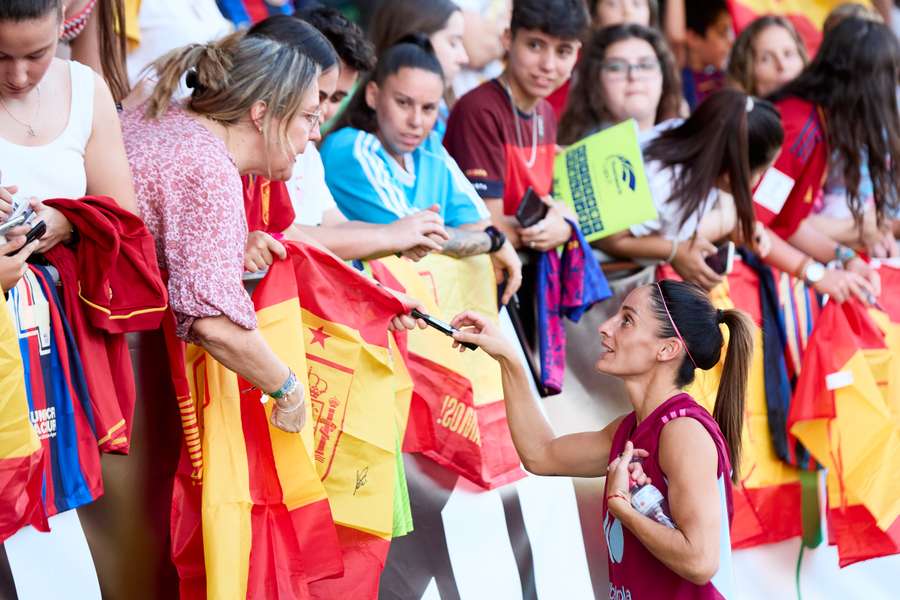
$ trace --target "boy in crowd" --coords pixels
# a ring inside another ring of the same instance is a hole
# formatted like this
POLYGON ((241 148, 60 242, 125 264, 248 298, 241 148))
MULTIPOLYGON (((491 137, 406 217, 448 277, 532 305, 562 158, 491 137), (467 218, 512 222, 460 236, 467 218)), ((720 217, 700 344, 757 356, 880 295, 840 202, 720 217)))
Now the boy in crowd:
POLYGON ((725 86, 725 71, 729 54, 734 41, 734 28, 725 0, 692 0, 685 3, 686 23, 686 31, 684 40, 685 60, 682 75, 684 97, 692 111, 709 95, 725 86))
POLYGON ((570 239, 572 230, 565 217, 573 218, 564 206, 550 197, 556 142, 557 120, 546 99, 562 81, 568 79, 576 62, 581 38, 590 23, 583 0, 515 0, 510 27, 503 35, 503 44, 507 54, 506 68, 498 78, 486 82, 460 98, 451 113, 444 142, 446 148, 475 187, 490 211, 493 224, 504 233, 516 248, 525 247, 540 251, 556 248, 570 239), (524 195, 530 187, 542 198, 549 208, 546 218, 526 229, 519 227, 514 215, 524 195))

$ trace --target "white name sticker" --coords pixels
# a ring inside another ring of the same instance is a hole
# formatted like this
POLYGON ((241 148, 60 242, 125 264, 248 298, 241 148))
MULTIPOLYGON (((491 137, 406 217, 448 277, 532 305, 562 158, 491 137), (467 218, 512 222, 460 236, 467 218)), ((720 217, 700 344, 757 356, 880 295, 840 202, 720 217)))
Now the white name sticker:
POLYGON ((839 372, 834 372, 826 376, 826 386, 829 391, 833 391, 853 385, 854 380, 853 373, 849 371, 837 371, 839 372))
POLYGON ((754 194, 754 201, 775 214, 779 214, 795 184, 795 180, 777 169, 773 167, 767 170, 754 194))

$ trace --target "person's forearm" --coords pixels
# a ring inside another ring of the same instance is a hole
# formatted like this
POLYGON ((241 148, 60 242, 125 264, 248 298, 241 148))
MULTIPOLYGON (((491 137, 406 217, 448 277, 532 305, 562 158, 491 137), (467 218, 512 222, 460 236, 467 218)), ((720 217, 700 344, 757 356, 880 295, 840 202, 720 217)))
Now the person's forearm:
POLYGON ((271 350, 258 330, 246 330, 224 316, 199 318, 192 324, 192 331, 199 339, 200 345, 225 367, 239 375, 264 392, 269 392, 280 389, 288 377, 289 369, 271 350))
POLYGON ((788 242, 802 252, 812 257, 816 260, 823 263, 827 263, 835 258, 838 243, 813 227, 808 221, 804 220, 793 234, 789 237, 788 242))
POLYGON ((523 465, 532 473, 546 474, 546 456, 550 444, 555 438, 555 434, 547 420, 536 403, 528 381, 528 375, 518 357, 513 356, 500 360, 503 390, 508 423, 512 439, 523 465))
POLYGON ((652 235, 636 237, 627 232, 598 240, 594 243, 605 253, 618 257, 628 259, 642 258, 647 259, 666 260, 672 253, 673 242, 659 235, 652 235))
MULTIPOLYGON (((615 515, 625 528, 633 533, 647 550, 670 569, 682 577, 699 585, 705 584, 715 574, 715 570, 700 548, 695 547, 680 529, 667 527, 640 513, 629 505, 624 507, 624 500, 613 500, 618 503, 615 515)), ((607 490, 611 494, 616 490, 607 490)))
POLYGON ((789 274, 797 276, 800 268, 809 257, 776 234, 768 229, 768 234, 771 241, 771 248, 764 260, 767 264, 789 274))
POLYGON ((488 253, 491 246, 491 240, 487 233, 483 231, 474 231, 463 229, 446 227, 446 229, 450 237, 446 242, 442 243, 442 253, 455 258, 460 258, 488 253))
MULTIPOLYGON (((315 240, 343 260, 363 260, 379 258, 404 250, 397 247, 396 241, 389 238, 387 228, 383 225, 348 221, 335 226, 308 226, 294 225, 294 229, 315 240)), ((284 233, 288 239, 294 239, 290 229, 284 233)))

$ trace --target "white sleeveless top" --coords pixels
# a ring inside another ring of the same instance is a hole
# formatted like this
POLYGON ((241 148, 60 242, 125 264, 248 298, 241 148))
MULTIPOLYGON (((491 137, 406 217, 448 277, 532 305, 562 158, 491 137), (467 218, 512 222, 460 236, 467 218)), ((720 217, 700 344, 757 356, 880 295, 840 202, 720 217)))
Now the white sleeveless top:
POLYGON ((71 103, 68 121, 60 135, 48 144, 37 146, 24 146, 12 143, 0 136, 0 171, 2 178, 1 185, 18 185, 17 197, 28 198, 33 196, 42 200, 50 198, 80 198, 86 194, 85 150, 92 131, 95 88, 95 75, 92 69, 74 61, 69 61, 71 81, 71 103))

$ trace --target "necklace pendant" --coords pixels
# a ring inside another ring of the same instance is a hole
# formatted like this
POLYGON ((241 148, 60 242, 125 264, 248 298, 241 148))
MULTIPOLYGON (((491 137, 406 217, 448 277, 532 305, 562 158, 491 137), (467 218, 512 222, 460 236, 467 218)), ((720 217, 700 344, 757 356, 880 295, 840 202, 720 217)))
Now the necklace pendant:
POLYGON ((28 137, 36 137, 36 135, 37 135, 32 126, 28 125, 27 128, 27 133, 28 137))

